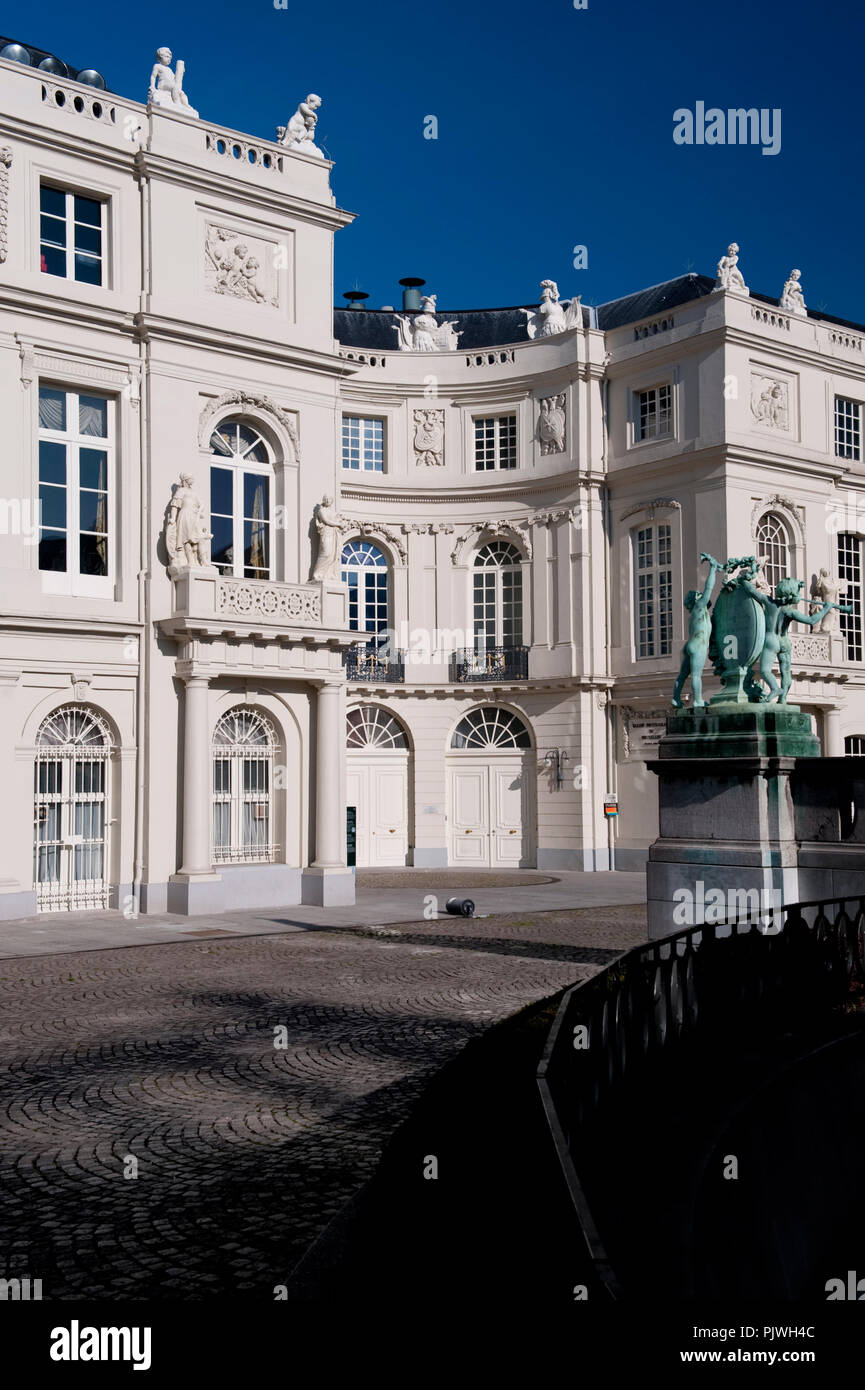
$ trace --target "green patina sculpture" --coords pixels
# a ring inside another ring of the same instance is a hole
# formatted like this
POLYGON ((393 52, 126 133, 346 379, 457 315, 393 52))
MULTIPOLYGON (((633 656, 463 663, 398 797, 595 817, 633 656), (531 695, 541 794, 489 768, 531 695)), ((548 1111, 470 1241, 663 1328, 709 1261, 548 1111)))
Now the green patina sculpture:
POLYGON ((712 622, 709 612, 711 595, 714 588, 718 571, 723 568, 718 561, 704 552, 700 559, 709 563, 709 573, 703 591, 690 590, 683 602, 690 613, 688 639, 683 647, 680 671, 675 683, 672 701, 673 707, 681 707, 681 693, 685 681, 689 674, 691 678, 694 707, 703 707, 705 703, 702 698, 702 674, 710 644, 712 629, 712 622))
POLYGON ((710 706, 762 704, 774 700, 785 705, 791 684, 791 641, 788 631, 792 621, 815 627, 833 607, 848 613, 851 606, 825 603, 817 613, 805 614, 798 608, 803 581, 785 578, 778 583, 774 597, 755 586, 761 563, 753 556, 730 558, 722 565, 704 552, 700 559, 709 563, 710 569, 703 592, 691 590, 683 601, 690 614, 688 639, 683 648, 681 668, 674 687, 672 705, 680 709, 683 684, 690 673, 695 708, 706 708, 702 695, 702 673, 707 655, 711 658, 715 672, 721 679, 723 689, 711 697, 710 706), (727 575, 710 618, 710 599, 719 569, 727 575), (772 672, 776 659, 780 670, 780 685, 772 672), (751 670, 759 658, 759 677, 751 670))

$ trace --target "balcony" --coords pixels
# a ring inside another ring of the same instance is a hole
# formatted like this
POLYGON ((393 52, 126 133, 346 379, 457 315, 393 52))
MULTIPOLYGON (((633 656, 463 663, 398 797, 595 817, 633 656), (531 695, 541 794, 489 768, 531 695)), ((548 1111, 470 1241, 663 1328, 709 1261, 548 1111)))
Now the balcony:
POLYGON ((496 682, 528 679, 528 647, 495 646, 483 648, 466 648, 454 650, 451 660, 451 680, 459 683, 496 682))
POLYGON ((295 584, 272 580, 242 579, 222 575, 212 565, 179 569, 172 576, 172 616, 162 621, 162 628, 173 635, 194 633, 213 638, 218 636, 263 641, 309 640, 331 642, 347 646, 352 637, 348 631, 347 598, 344 586, 320 582, 295 584))
POLYGON ((393 683, 405 683, 405 655, 403 651, 393 648, 388 644, 378 644, 374 641, 366 644, 358 644, 344 653, 344 662, 347 680, 370 684, 393 683))

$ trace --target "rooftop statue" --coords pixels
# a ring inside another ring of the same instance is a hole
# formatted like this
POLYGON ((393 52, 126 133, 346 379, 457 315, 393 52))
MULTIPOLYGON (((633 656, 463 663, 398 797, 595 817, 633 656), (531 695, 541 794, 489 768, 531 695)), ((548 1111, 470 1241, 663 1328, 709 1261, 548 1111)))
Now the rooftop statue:
POLYGON ((564 304, 560 302, 557 284, 551 280, 541 280, 542 296, 537 310, 521 309, 527 318, 527 331, 530 339, 540 338, 559 334, 581 325, 580 295, 564 304))
POLYGON ((396 314, 397 324, 394 329, 399 338, 399 347, 400 351, 431 352, 456 351, 461 333, 454 330, 455 319, 439 325, 435 315, 436 295, 424 297, 421 301, 421 312, 415 315, 413 319, 403 315, 396 314))
POLYGON ((716 287, 746 295, 750 292, 744 281, 742 273, 738 268, 738 258, 739 246, 734 242, 729 245, 726 254, 718 261, 716 287))
POLYGON ((807 316, 807 311, 800 282, 801 274, 800 269, 793 269, 785 283, 780 302, 780 307, 796 314, 807 316))
POLYGON ((315 132, 318 118, 317 112, 321 104, 321 98, 312 92, 301 102, 285 128, 279 127, 277 131, 278 141, 289 149, 324 159, 324 153, 315 143, 315 132))
POLYGON ((148 95, 148 104, 182 112, 187 115, 197 118, 199 113, 190 104, 182 86, 185 67, 183 60, 178 60, 176 64, 176 72, 171 69, 172 54, 170 49, 163 47, 156 52, 157 61, 152 70, 148 95))

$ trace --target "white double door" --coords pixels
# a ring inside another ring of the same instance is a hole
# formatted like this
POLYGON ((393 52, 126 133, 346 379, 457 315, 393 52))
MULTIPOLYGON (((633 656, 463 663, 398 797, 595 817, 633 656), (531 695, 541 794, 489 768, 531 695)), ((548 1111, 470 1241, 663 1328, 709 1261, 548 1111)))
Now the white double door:
POLYGON ((449 864, 484 868, 529 867, 534 865, 536 855, 534 825, 535 779, 533 754, 489 754, 485 758, 452 757, 447 764, 449 864))
POLYGON ((405 752, 370 754, 349 752, 347 759, 347 805, 356 807, 356 867, 387 866, 405 866, 408 858, 408 794, 409 754, 405 752))

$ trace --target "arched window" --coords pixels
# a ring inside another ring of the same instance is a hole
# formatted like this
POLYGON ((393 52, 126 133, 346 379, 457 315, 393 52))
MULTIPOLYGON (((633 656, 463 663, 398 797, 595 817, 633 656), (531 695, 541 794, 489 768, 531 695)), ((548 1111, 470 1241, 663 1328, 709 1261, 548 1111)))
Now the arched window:
POLYGON ((521 646, 523 638, 522 603, 522 563, 519 551, 511 544, 498 540, 483 546, 476 554, 473 581, 473 624, 475 649, 482 652, 497 647, 512 648, 521 646))
POLYGON ((487 706, 470 712, 460 720, 452 736, 451 749, 467 749, 504 750, 531 748, 531 737, 524 723, 512 712, 497 707, 487 706))
POLYGON ((272 797, 274 756, 277 742, 274 726, 262 713, 252 707, 238 706, 222 715, 215 728, 212 741, 213 773, 213 862, 271 862, 275 856, 275 846, 272 839, 273 815, 272 797))
POLYGON ((347 733, 347 748, 382 751, 391 750, 407 750, 409 745, 405 730, 398 720, 386 710, 379 706, 364 706, 349 710, 346 717, 347 733))
POLYGON ((112 742, 109 726, 97 711, 81 705, 68 705, 53 712, 41 725, 37 735, 34 786, 35 801, 34 874, 38 911, 48 911, 108 907, 108 821, 109 771, 112 742))
POLYGON ((238 577, 266 579, 272 577, 272 564, 270 531, 272 507, 273 475, 271 453, 263 437, 250 425, 232 417, 223 421, 212 433, 210 443, 211 454, 216 456, 210 470, 211 560, 221 573, 238 577))
POLYGON ((757 556, 764 559, 762 570, 773 594, 779 580, 789 577, 789 537, 787 529, 781 518, 774 513, 766 513, 759 521, 756 532, 757 556))
POLYGON ((369 631, 375 633, 386 633, 389 625, 388 582, 388 567, 386 557, 378 548, 366 541, 354 540, 345 544, 342 553, 342 580, 349 588, 349 629, 355 631, 369 631))

